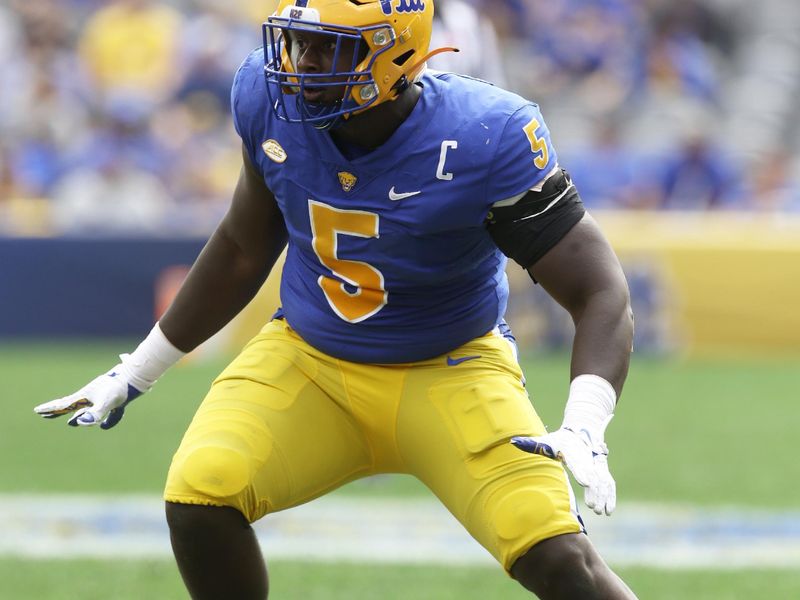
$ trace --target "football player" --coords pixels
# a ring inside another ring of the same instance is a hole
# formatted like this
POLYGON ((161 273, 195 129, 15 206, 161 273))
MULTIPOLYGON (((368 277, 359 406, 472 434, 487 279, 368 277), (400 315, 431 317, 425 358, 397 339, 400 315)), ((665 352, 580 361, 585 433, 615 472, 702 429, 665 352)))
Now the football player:
POLYGON ((633 598, 633 593, 604 563, 585 534, 564 466, 586 490, 585 501, 598 514, 611 514, 617 501, 603 437, 627 373, 632 334, 628 289, 618 260, 559 163, 538 105, 489 84, 454 74, 426 72, 433 7, 432 0, 283 0, 263 26, 264 48, 247 57, 236 75, 232 93, 233 120, 243 143, 243 164, 230 209, 197 260, 175 300, 144 341, 118 365, 77 392, 35 408, 45 418, 72 413, 69 425, 109 428, 119 422, 128 403, 151 387, 170 365, 218 331, 251 300, 288 243, 281 281, 281 308, 211 385, 173 459, 164 493, 174 555, 193 598, 265 598, 268 591, 267 573, 251 523, 267 514, 304 503, 358 478, 378 473, 408 473, 420 478, 513 578, 542 598, 633 598), (571 383, 562 426, 549 434, 529 402, 510 330, 503 319, 507 298, 506 257, 511 257, 571 313, 576 327, 571 366, 571 383))

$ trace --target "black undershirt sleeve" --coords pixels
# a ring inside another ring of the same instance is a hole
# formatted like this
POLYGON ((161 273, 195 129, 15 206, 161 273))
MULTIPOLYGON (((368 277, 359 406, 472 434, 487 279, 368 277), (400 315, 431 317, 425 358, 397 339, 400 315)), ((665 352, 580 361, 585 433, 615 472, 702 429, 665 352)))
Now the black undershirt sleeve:
POLYGON ((500 207, 492 207, 485 220, 488 231, 501 251, 524 268, 529 268, 561 240, 567 233, 584 215, 585 209, 578 193, 567 172, 562 169, 547 180, 540 192, 529 191, 513 205, 500 207))

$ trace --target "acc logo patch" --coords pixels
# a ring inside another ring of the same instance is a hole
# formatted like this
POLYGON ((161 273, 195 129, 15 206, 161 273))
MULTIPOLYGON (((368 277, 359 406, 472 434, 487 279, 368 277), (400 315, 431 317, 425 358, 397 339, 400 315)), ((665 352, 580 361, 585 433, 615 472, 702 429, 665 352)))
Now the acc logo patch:
POLYGON ((287 158, 287 154, 280 144, 275 139, 269 139, 262 143, 262 148, 265 154, 273 161, 277 163, 283 163, 287 158))
POLYGON ((342 171, 338 173, 338 178, 342 188, 346 192, 350 192, 353 188, 357 181, 357 177, 351 173, 342 171))

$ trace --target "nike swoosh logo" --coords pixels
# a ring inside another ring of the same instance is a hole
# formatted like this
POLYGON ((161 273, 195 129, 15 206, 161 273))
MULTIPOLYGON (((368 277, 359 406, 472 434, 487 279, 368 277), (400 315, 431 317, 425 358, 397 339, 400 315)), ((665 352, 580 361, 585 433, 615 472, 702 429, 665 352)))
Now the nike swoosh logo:
POLYGON ((422 190, 410 192, 400 193, 395 192, 394 185, 389 191, 388 195, 390 200, 397 201, 420 194, 422 190))
POLYGON ((448 356, 447 359, 447 366, 455 366, 467 361, 481 358, 481 355, 474 355, 470 356, 455 358, 448 356))

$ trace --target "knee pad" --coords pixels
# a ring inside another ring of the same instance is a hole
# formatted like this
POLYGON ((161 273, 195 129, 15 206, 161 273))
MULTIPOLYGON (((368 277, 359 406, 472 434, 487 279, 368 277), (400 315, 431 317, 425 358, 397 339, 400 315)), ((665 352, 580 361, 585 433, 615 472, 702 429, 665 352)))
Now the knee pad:
POLYGON ((530 536, 534 532, 546 527, 555 514, 555 506, 553 501, 546 493, 534 488, 522 488, 509 493, 496 504, 492 517, 498 537, 503 540, 510 542, 530 536))
POLYGON ((191 451, 185 458, 182 471, 182 475, 186 483, 198 492, 212 497, 221 498, 232 496, 238 494, 249 484, 252 475, 250 459, 239 451, 228 447, 218 447, 204 446, 191 451))

